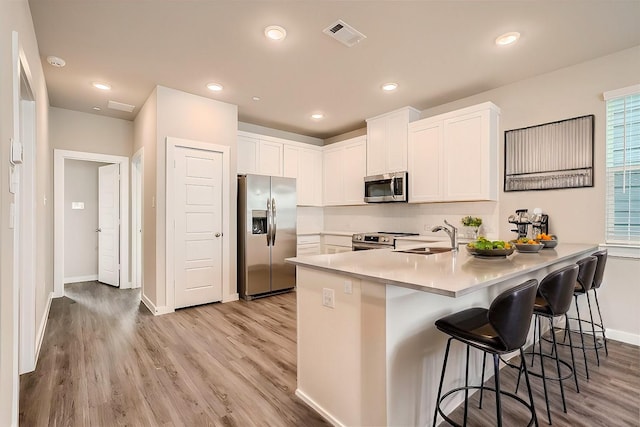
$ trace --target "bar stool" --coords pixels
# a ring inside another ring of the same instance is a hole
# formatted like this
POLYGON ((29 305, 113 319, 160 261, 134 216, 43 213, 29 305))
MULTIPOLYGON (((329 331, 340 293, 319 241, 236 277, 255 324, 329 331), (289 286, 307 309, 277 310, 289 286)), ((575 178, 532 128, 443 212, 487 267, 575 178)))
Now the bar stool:
POLYGON ((434 323, 438 329, 450 336, 447 343, 439 387, 433 423, 435 427, 439 413, 450 425, 460 426, 443 413, 440 407, 442 401, 450 395, 463 390, 465 394, 464 407, 464 424, 466 425, 468 409, 468 390, 475 389, 496 391, 496 417, 498 426, 502 426, 502 418, 501 395, 505 395, 519 402, 529 409, 531 416, 528 426, 538 425, 528 373, 522 348, 526 341, 531 321, 536 294, 537 281, 532 279, 502 293, 495 298, 488 309, 475 307, 439 319, 434 323), (499 356, 515 351, 520 350, 521 368, 524 372, 529 396, 529 404, 518 396, 500 389, 500 381, 499 356), (442 395, 442 390, 451 342, 454 339, 466 344, 466 363, 465 386, 453 389, 442 395), (469 386, 468 379, 470 346, 493 355, 495 388, 481 386, 469 386))
MULTIPOLYGON (((582 325, 583 320, 582 319, 580 313, 578 301, 578 296, 586 294, 592 287, 598 260, 595 256, 588 256, 588 257, 581 259, 576 262, 579 268, 578 277, 574 289, 575 306, 577 314, 577 318, 567 318, 570 319, 577 320, 581 340, 581 344, 584 360, 587 380, 589 380, 589 374, 587 360, 586 349, 584 341, 584 335, 582 325)), ((594 347, 596 343, 595 338, 595 331, 593 325, 593 316, 590 308, 591 323, 594 334, 594 347)), ((568 333, 571 334, 570 324, 565 325, 565 340, 568 333)))
MULTIPOLYGON (((596 352, 597 363, 600 364, 598 349, 604 347, 606 356, 608 356, 608 351, 605 332, 604 321, 603 321, 599 305, 597 290, 601 287, 603 280, 604 272, 608 255, 607 250, 593 252, 592 256, 597 257, 597 262, 592 285, 590 291, 593 291, 594 295, 600 324, 593 321, 593 314, 591 309, 591 305, 589 297, 589 292, 585 293, 588 302, 591 318, 592 331, 594 339, 594 348, 596 352), (602 344, 597 343, 596 333, 602 334, 603 342, 602 344), (595 326, 599 328, 599 330, 595 330, 595 326)), ((576 293, 581 294, 579 290, 576 290, 576 293)))
MULTIPOLYGON (((557 380, 559 383, 564 413, 567 412, 563 381, 573 375, 575 380, 576 389, 579 394, 579 389, 576 372, 573 348, 570 333, 569 335, 571 355, 571 366, 566 362, 559 359, 558 350, 555 334, 551 333, 553 346, 550 354, 542 354, 542 328, 540 317, 549 318, 550 330, 553 331, 553 319, 560 316, 568 317, 567 313, 571 304, 579 269, 578 265, 574 264, 550 273, 541 281, 537 291, 533 312, 535 317, 534 324, 534 342, 532 351, 525 353, 532 356, 532 366, 536 355, 535 348, 536 344, 535 339, 537 329, 541 373, 530 371, 529 374, 542 378, 545 400, 549 423, 552 424, 546 380, 557 380), (557 377, 552 377, 545 374, 544 357, 556 360, 557 377), (560 367, 561 363, 569 368, 571 374, 563 376, 560 367)), ((521 371, 517 379, 516 394, 520 383, 521 371)))

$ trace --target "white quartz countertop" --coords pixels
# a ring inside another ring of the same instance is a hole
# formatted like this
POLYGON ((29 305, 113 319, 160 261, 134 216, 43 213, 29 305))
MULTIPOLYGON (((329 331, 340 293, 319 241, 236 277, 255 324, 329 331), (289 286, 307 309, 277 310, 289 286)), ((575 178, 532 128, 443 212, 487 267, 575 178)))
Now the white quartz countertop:
POLYGON ((555 249, 544 249, 537 253, 522 253, 516 252, 507 258, 485 259, 476 258, 468 254, 465 247, 461 246, 459 251, 428 255, 402 253, 392 249, 381 249, 288 258, 287 262, 303 267, 322 270, 371 281, 399 286, 452 297, 459 297, 506 280, 527 274, 577 256, 585 255, 597 250, 597 245, 585 244, 569 244, 561 242, 555 249))

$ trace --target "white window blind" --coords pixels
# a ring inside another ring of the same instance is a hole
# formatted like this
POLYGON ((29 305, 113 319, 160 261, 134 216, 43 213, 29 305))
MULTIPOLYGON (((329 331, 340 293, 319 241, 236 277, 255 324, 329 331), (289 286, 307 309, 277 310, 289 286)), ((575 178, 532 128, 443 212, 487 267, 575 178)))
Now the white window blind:
POLYGON ((607 142, 606 177, 606 240, 607 244, 640 245, 640 84, 633 87, 605 93, 606 107, 606 138, 607 142))

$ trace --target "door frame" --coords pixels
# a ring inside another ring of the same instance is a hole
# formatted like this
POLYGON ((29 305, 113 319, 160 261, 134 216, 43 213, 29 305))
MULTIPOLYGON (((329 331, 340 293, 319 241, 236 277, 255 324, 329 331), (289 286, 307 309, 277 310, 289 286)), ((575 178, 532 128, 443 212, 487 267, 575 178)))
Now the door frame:
POLYGON ((54 297, 64 297, 64 267, 65 263, 64 244, 64 237, 65 223, 64 219, 65 169, 65 163, 66 159, 109 163, 116 163, 120 165, 120 239, 119 260, 120 264, 119 285, 121 289, 130 288, 129 275, 129 157, 55 149, 54 154, 54 297))
POLYGON ((142 226, 143 212, 144 188, 144 147, 142 147, 131 157, 131 220, 132 238, 131 245, 132 249, 131 264, 131 288, 141 288, 144 281, 143 254, 144 231, 142 226), (140 229, 140 239, 138 239, 138 229, 140 229), (138 283, 138 273, 141 277, 138 283))
POLYGON ((166 294, 167 310, 175 311, 175 279, 174 252, 175 234, 174 223, 175 219, 174 204, 174 181, 175 177, 174 168, 168 165, 174 165, 175 159, 175 147, 181 147, 213 152, 218 152, 222 154, 222 231, 223 235, 222 250, 222 301, 224 301, 229 289, 230 272, 229 268, 231 231, 230 226, 230 208, 229 204, 230 188, 229 178, 230 166, 230 147, 216 144, 171 137, 166 137, 166 145, 167 149, 166 158, 166 242, 165 250, 166 294))

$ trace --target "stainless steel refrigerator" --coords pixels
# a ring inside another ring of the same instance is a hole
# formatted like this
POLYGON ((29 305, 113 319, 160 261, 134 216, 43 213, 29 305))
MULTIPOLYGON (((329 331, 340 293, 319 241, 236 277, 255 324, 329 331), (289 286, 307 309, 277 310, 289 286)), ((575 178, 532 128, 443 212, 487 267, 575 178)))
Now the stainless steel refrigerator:
POLYGON ((258 175, 240 175, 238 179, 238 290, 241 297, 249 300, 255 298, 295 288, 295 267, 284 262, 285 258, 296 256, 297 241, 296 230, 296 181, 292 178, 274 177, 258 175))

